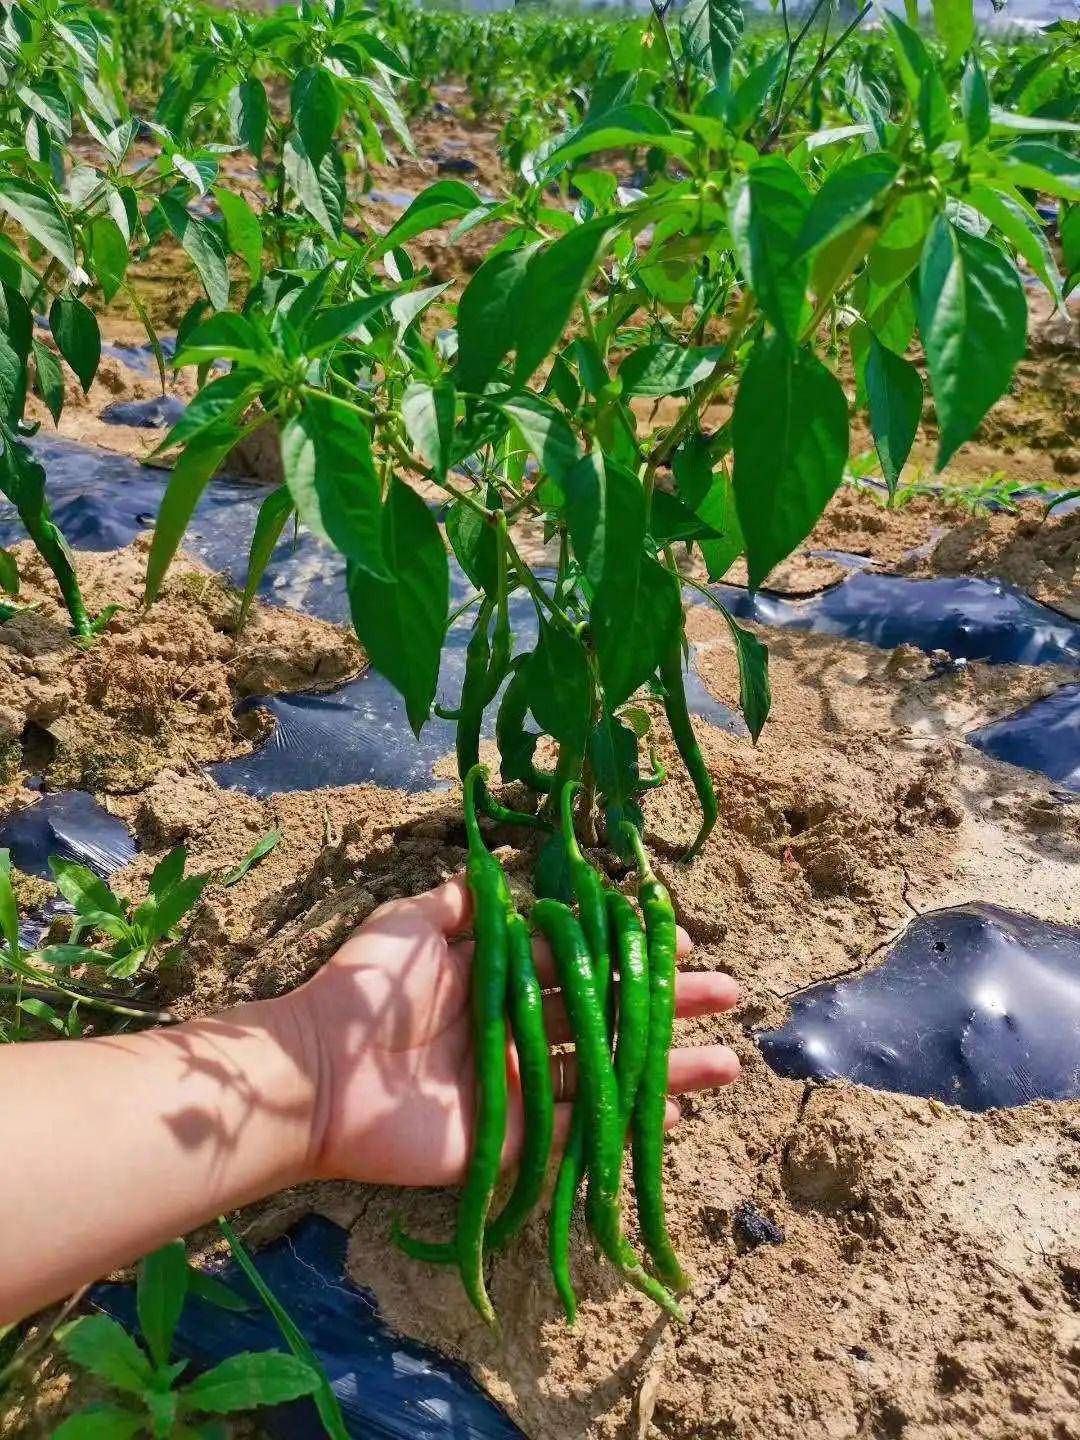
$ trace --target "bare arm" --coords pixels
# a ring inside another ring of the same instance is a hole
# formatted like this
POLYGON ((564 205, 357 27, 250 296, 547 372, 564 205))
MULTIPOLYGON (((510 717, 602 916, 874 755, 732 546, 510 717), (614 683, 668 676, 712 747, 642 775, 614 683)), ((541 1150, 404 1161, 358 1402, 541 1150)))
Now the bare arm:
MULTIPOLYGON (((381 907, 312 980, 289 996, 239 1007, 218 1017, 136 1035, 6 1046, 0 1052, 0 1086, 6 1102, 0 1112, 0 1323, 16 1320, 223 1212, 304 1180, 335 1177, 404 1185, 441 1185, 461 1180, 470 1153, 473 1089, 468 992, 470 945, 453 939, 469 925, 469 892, 459 879, 425 895, 381 907)), ((738 1061, 724 1045, 672 1051, 671 1086, 674 1093, 726 1083, 738 1073, 738 1061)), ((679 981, 678 1012, 697 1015, 727 1010, 738 998, 734 983, 722 974, 686 974, 679 981)), ((515 1082, 505 1160, 512 1164, 522 1139, 520 1093, 515 1082)), ((562 1005, 553 993, 547 1018, 553 1044, 569 1038, 562 1005)), ((567 1128, 572 1068, 566 1066, 557 1126, 567 1128)), ((545 987, 555 985, 550 957, 538 947, 537 967, 545 987)))

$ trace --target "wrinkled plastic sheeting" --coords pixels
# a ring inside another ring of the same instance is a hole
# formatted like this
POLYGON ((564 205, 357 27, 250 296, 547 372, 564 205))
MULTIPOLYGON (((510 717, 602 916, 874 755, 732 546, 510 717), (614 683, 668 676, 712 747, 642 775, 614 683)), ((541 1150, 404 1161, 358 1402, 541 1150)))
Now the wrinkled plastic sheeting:
POLYGON ((1080 793, 1080 683, 1062 687, 1049 696, 968 735, 969 742, 984 752, 1013 765, 1043 773, 1069 792, 1080 793))
POLYGON ((927 652, 943 650, 955 658, 1000 663, 1080 663, 1080 625, 1033 600, 1017 588, 1002 582, 975 577, 912 579, 882 573, 854 573, 841 582, 805 599, 790 599, 764 590, 755 592, 729 585, 716 585, 713 591, 733 616, 775 627, 812 631, 866 642, 887 649, 908 643, 927 652))
POLYGON ((877 968, 849 979, 817 985, 792 999, 790 1020, 781 1028, 755 1036, 766 1061, 782 1076, 811 1079, 846 1078, 874 1088, 934 1098, 975 1111, 1023 1105, 1033 1101, 1080 1098, 1080 931, 981 902, 926 913, 911 923, 877 968))
MULTIPOLYGON (((275 724, 270 736, 252 753, 208 767, 208 772, 220 786, 260 797, 290 791, 369 783, 413 792, 441 787, 432 773, 435 763, 454 749, 456 725, 432 715, 417 738, 411 730, 401 696, 381 674, 370 668, 358 678, 328 692, 305 692, 245 700, 239 710, 263 709, 273 717, 275 724)), ((454 709, 460 697, 471 620, 465 618, 449 629, 441 661, 438 699, 443 708, 454 709)), ((511 599, 512 620, 519 647, 528 648, 536 638, 536 617, 531 601, 521 593, 511 599)), ((492 737, 498 696, 486 709, 481 735, 492 737)))
MULTIPOLYGON (((256 1253, 253 1258, 261 1275, 314 1350, 339 1401, 348 1433, 357 1440, 520 1440, 521 1432, 460 1366, 415 1341, 398 1336, 382 1322, 371 1294, 355 1286, 345 1272, 347 1232, 321 1217, 309 1216, 287 1235, 256 1253)), ((194 1297, 187 1302, 179 1324, 173 1355, 186 1357, 201 1371, 240 1351, 286 1348, 277 1326, 234 1264, 216 1275, 253 1304, 247 1313, 224 1311, 194 1297)), ((260 1431, 280 1440, 323 1440, 325 1434, 313 1402, 307 1399, 255 1412, 260 1431)), ((90 1292, 93 1302, 130 1327, 137 1321, 132 1286, 102 1285, 90 1292)))
POLYGON ((101 807, 90 794, 79 790, 45 795, 29 806, 13 811, 0 825, 0 848, 10 849, 12 862, 23 873, 51 879, 52 875, 48 862, 49 856, 54 855, 83 864, 102 877, 108 877, 133 860, 137 848, 134 839, 124 824, 101 807))
POLYGON ((148 399, 113 402, 104 407, 100 413, 101 420, 109 424, 151 429, 168 429, 177 423, 186 410, 185 402, 173 395, 156 395, 148 399))

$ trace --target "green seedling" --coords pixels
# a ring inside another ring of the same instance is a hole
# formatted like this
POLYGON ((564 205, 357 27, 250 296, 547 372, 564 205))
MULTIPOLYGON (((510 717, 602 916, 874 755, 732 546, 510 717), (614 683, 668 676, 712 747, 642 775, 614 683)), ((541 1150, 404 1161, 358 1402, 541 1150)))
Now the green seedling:
POLYGON ((115 1399, 91 1405, 66 1419, 54 1433, 58 1440, 123 1440, 141 1436, 161 1440, 216 1440, 227 1433, 216 1418, 313 1395, 325 1381, 316 1363, 278 1351, 238 1353, 193 1379, 180 1383, 189 1362, 171 1359, 175 1332, 188 1296, 194 1295, 226 1309, 248 1309, 247 1303, 216 1279, 188 1265, 183 1243, 176 1240, 147 1257, 139 1267, 136 1296, 141 1343, 115 1320, 101 1313, 82 1317, 58 1332, 59 1343, 67 1358, 117 1393, 115 1399))
POLYGON ((69 945, 49 948, 53 955, 60 950, 68 964, 89 963, 104 965, 107 975, 124 980, 136 974, 143 965, 158 957, 163 943, 176 941, 179 923, 198 902, 213 875, 185 875, 187 852, 182 846, 169 853, 152 871, 147 898, 136 907, 114 894, 107 883, 82 864, 53 855, 48 861, 60 893, 75 907, 76 916, 69 945), (80 944, 82 937, 93 932, 105 936, 111 942, 105 954, 80 944))

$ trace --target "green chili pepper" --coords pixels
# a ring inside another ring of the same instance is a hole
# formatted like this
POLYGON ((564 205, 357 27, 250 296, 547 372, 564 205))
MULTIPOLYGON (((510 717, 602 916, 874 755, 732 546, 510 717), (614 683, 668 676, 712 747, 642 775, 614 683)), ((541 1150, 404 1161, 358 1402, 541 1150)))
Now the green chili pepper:
POLYGON ((660 667, 660 674, 665 692, 665 710, 672 734, 693 783, 702 811, 702 823, 697 836, 684 858, 689 861, 699 854, 716 823, 718 812, 715 790, 696 737, 687 706, 683 676, 681 637, 677 637, 668 648, 660 667))
MULTIPOLYGON (((501 864, 485 847, 477 817, 477 792, 486 777, 482 766, 473 766, 464 780, 464 808, 468 843, 467 878, 473 901, 475 942, 471 981, 471 997, 477 1101, 473 1150, 461 1199, 453 1245, 466 1294, 486 1322, 495 1329, 497 1321, 485 1287, 483 1271, 485 1231, 489 1207, 499 1176, 507 1122, 508 1098, 505 1013, 509 957, 508 922, 515 908, 501 864)), ((424 1248, 397 1230, 394 1239, 411 1253, 422 1252, 424 1248)))
POLYGON ((619 980, 617 1040, 614 1061, 619 1097, 624 1139, 629 1126, 647 1054, 650 1002, 648 956, 645 932, 630 901, 618 891, 608 891, 605 898, 619 980))
MULTIPOLYGON (((467 648, 465 672, 460 702, 456 711, 441 711, 442 717, 456 720, 456 749, 458 769, 462 782, 479 761, 479 746, 485 710, 497 693, 509 669, 511 642, 508 599, 509 591, 506 562, 505 519, 500 512, 497 523, 499 531, 497 596, 484 598, 467 648), (490 643, 488 629, 494 612, 495 623, 490 643)), ((538 816, 509 809, 493 799, 485 782, 481 788, 478 802, 482 810, 497 822, 523 825, 546 830, 551 828, 538 816)))
POLYGON ((507 1120, 508 1099, 505 1012, 508 964, 508 919, 514 906, 501 865, 485 848, 476 813, 477 791, 486 778, 482 767, 475 765, 464 779, 464 808, 468 842, 467 877, 473 900, 475 944, 471 980, 474 1058, 478 1097, 473 1152, 459 1208, 455 1240, 462 1279, 468 1296, 488 1325, 495 1325, 495 1315, 486 1292, 483 1270, 484 1235, 488 1211, 499 1175, 507 1120))
POLYGON ((496 738, 500 753, 502 778, 507 782, 522 781, 538 793, 545 794, 551 791, 553 777, 536 766, 533 759, 538 738, 525 729, 525 718, 528 708, 526 656, 519 656, 513 663, 511 677, 500 704, 496 724, 496 738))
MULTIPOLYGON (((567 852, 573 894, 579 908, 581 923, 592 956, 594 981, 610 1035, 610 973, 611 965, 603 882, 580 850, 574 830, 572 803, 578 784, 573 780, 562 788, 561 797, 563 837, 567 852)), ((586 1128, 591 1117, 580 1093, 574 1105, 571 1128, 553 1192, 549 1241, 549 1257, 554 1277, 569 1323, 573 1323, 577 1308, 569 1268, 570 1229, 576 1197, 586 1169, 586 1128)), ((593 1201, 590 1181, 590 1225, 593 1219, 593 1201)))
POLYGON ((586 1162, 589 1170, 595 1231, 603 1252, 627 1280, 672 1315, 682 1318, 678 1304, 659 1281, 646 1273, 622 1233, 619 1197, 623 1145, 618 1086, 609 1046, 608 1027, 594 973, 593 962, 582 926, 563 903, 547 899, 536 902, 532 918, 549 941, 557 964, 563 994, 575 1042, 578 1070, 578 1111, 588 1118, 583 1126, 586 1162))
MULTIPOLYGON (((515 1186, 501 1213, 488 1223, 485 1244, 489 1251, 500 1250, 520 1231, 541 1196, 551 1149, 554 1126, 554 1097, 547 1040, 543 1022, 543 996, 533 962, 531 934, 524 920, 515 911, 508 920, 509 962, 509 1015, 518 1057, 524 1109, 524 1143, 515 1186)), ((433 1263, 454 1263, 458 1256, 454 1244, 418 1241, 400 1231, 395 1220, 394 1241, 411 1257, 433 1263)))
POLYGON ((9 431, 6 439, 0 441, 0 491, 12 501, 32 541, 56 579, 71 621, 73 634, 82 638, 92 636, 93 627, 84 604, 70 549, 65 538, 53 521, 45 493, 45 470, 33 457, 27 446, 13 440, 9 431))
POLYGON ((645 920, 649 969, 649 1019, 646 1057, 633 1112, 632 1161, 641 1233, 657 1274, 677 1294, 684 1294, 691 1284, 678 1259, 667 1232, 662 1189, 662 1179, 669 1056, 674 1024, 677 941, 676 921, 669 893, 653 872, 640 835, 635 826, 624 824, 624 831, 635 853, 640 878, 638 897, 645 920))

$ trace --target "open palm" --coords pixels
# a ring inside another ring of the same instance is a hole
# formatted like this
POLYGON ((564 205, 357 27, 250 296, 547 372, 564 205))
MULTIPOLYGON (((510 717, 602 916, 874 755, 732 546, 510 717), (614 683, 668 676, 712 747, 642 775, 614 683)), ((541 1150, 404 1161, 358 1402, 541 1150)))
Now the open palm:
MULTIPOLYGON (((457 939, 470 925, 471 898, 463 876, 423 895, 390 903, 377 910, 311 981, 295 994, 302 1022, 318 1040, 320 1125, 317 1170, 323 1176, 412 1186, 454 1184, 464 1177, 470 1151, 475 1092, 469 998, 472 941, 457 939)), ((675 1095, 728 1083, 739 1073, 737 1057, 724 1045, 710 1045, 672 1050, 669 1087, 675 1095)), ((712 973, 690 973, 679 976, 676 1010, 681 1017, 722 1012, 737 1003, 738 989, 728 976, 712 973)), ((546 1029, 553 1046, 571 1040, 552 958, 539 939, 534 950, 539 978, 546 991, 546 1029)), ((566 1134, 575 1082, 573 1056, 554 1056, 557 1140, 566 1134)), ((513 1164, 521 1146, 523 1121, 516 1057, 510 1048, 510 1110, 504 1165, 513 1164)), ((678 1121, 678 1108, 669 1101, 669 1124, 678 1121)), ((690 950, 689 938, 680 931, 680 953, 690 950)))

